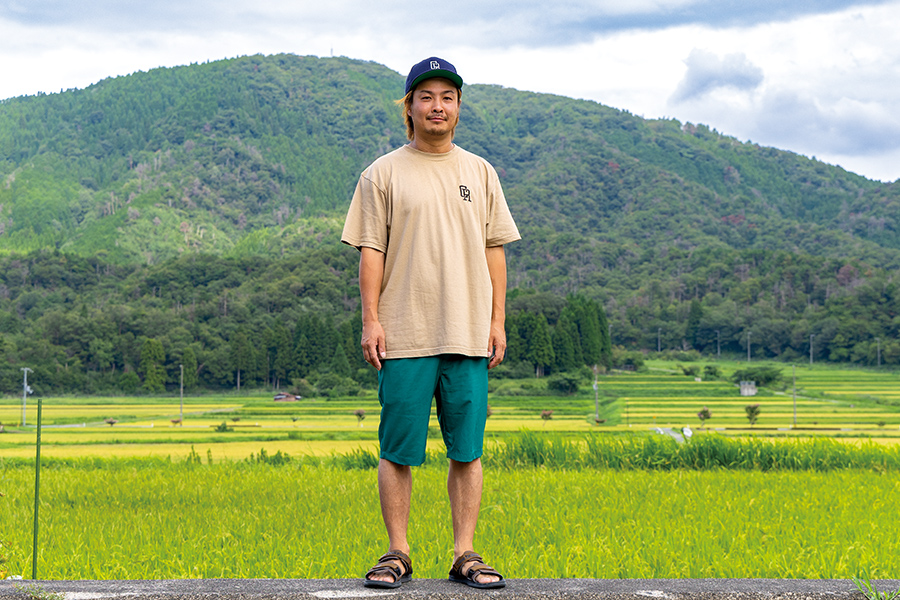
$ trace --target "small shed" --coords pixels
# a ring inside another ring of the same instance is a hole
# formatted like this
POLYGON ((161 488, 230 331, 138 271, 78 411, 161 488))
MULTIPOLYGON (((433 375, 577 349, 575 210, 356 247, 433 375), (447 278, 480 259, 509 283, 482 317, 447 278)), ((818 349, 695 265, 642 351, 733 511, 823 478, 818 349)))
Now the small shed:
POLYGON ((755 396, 757 393, 757 387, 755 381, 741 381, 739 385, 740 385, 740 396, 755 396))

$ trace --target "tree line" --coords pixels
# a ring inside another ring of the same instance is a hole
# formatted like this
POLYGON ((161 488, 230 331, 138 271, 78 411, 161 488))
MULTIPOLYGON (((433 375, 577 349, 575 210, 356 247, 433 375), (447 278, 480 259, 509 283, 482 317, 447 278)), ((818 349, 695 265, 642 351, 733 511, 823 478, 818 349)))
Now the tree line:
MULTIPOLYGON (((357 255, 351 248, 339 247, 284 259, 226 258, 207 255, 185 256, 155 267, 124 267, 55 252, 38 252, 26 257, 0 256, 0 391, 15 395, 22 386, 21 367, 33 369, 28 381, 36 393, 72 394, 163 393, 183 385, 190 391, 250 388, 292 391, 301 395, 351 395, 377 384, 376 371, 364 362, 360 348, 361 320, 355 275, 357 255)), ((534 294, 513 294, 507 325, 509 342, 507 368, 522 370, 529 376, 577 369, 583 365, 610 366, 610 348, 604 310, 598 302, 581 296, 553 298, 554 312, 544 312, 543 299, 531 304, 534 294)))

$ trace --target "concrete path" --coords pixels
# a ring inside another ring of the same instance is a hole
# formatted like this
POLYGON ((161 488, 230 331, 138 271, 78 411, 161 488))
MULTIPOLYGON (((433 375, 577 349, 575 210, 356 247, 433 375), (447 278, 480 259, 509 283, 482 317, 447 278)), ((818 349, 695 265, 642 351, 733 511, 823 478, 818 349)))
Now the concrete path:
MULTIPOLYGON (((202 580, 80 581, 0 581, 0 599, 33 600, 96 600, 121 598, 125 600, 280 600, 297 599, 308 600, 374 598, 394 600, 428 600, 496 598, 500 600, 524 598, 530 600, 620 600, 646 600, 650 598, 678 600, 693 598, 705 600, 864 600, 850 580, 685 579, 675 580, 522 579, 510 580, 506 589, 490 591, 477 590, 443 580, 420 579, 403 585, 399 590, 371 590, 363 587, 361 580, 275 580, 209 579, 202 580)), ((879 591, 896 591, 900 586, 900 580, 874 581, 879 591)))

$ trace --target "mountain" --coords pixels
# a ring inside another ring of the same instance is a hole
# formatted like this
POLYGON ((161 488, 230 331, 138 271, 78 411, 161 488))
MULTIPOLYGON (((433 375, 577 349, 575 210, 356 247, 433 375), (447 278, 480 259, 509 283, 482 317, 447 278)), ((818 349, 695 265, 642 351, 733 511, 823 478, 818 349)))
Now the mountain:
MULTIPOLYGON (((406 142, 399 111, 393 102, 402 88, 402 76, 375 63, 284 55, 251 57, 147 72, 102 81, 83 90, 4 100, 0 106, 0 250, 20 252, 50 247, 88 257, 100 253, 117 262, 161 262, 186 251, 241 254, 291 249, 326 217, 342 217, 360 171, 377 156, 406 142)), ((701 126, 670 121, 649 121, 592 102, 479 85, 466 86, 457 143, 488 158, 498 169, 519 222, 526 231, 552 225, 550 233, 567 233, 595 241, 688 249, 704 246, 783 249, 821 256, 862 256, 881 262, 881 248, 900 249, 897 184, 882 184, 788 152, 742 143, 701 126)))
MULTIPOLYGON (((24 357, 25 336, 47 337, 47 311, 79 310, 88 321, 95 306, 144 304, 180 315, 187 303, 207 302, 218 313, 232 291, 247 324, 266 321, 249 299, 265 304, 268 315, 314 310, 342 323, 354 311, 354 253, 337 240, 358 174, 376 157, 407 142, 398 106, 404 76, 372 62, 279 55, 249 57, 152 71, 105 80, 82 90, 0 100, 0 334, 18 340, 6 357, 24 357), (291 297, 307 308, 292 312, 291 297)), ((727 351, 744 351, 748 329, 764 356, 805 356, 809 334, 817 335, 816 357, 874 363, 876 337, 898 339, 900 298, 894 274, 900 262, 900 182, 886 185, 792 153, 742 142, 701 125, 643 118, 593 102, 482 85, 465 86, 457 144, 488 159, 497 169, 524 240, 510 246, 510 311, 543 313, 554 328, 568 294, 578 293, 600 301, 608 314, 614 343, 630 348, 693 348, 708 352, 719 340, 727 351)), ((177 346, 212 352, 217 342, 183 324, 132 326, 134 339, 165 337, 177 346)), ((87 370, 86 340, 60 345, 56 365, 76 355, 87 370)), ((140 363, 135 350, 117 363, 123 369, 140 363)), ((888 362, 900 360, 900 348, 884 346, 888 362)), ((228 340, 235 328, 222 326, 215 339, 228 340)))

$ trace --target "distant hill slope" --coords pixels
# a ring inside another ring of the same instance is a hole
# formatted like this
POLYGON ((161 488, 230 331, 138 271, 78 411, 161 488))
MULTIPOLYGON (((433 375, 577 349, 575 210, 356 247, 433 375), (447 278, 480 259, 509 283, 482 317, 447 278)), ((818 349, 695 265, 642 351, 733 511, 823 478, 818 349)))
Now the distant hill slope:
MULTIPOLYGON (((278 385, 301 378, 331 394, 351 377, 368 386, 372 378, 360 355, 356 251, 339 244, 339 232, 359 173, 379 155, 407 142, 397 100, 404 77, 375 63, 281 55, 247 57, 103 80, 87 89, 0 101, 0 394, 21 390, 21 366, 32 365, 37 390, 121 393, 148 386, 144 361, 163 348, 169 386, 177 385, 181 363, 194 363, 201 387, 230 388, 239 369, 248 385, 278 385)), ((900 183, 882 184, 792 153, 740 142, 698 125, 646 120, 588 101, 473 84, 465 87, 457 143, 494 163, 524 239, 509 246, 508 328, 512 374, 563 369, 579 355, 571 341, 577 328, 566 312, 574 293, 603 305, 615 360, 626 360, 623 349, 686 351, 783 359, 849 361, 865 365, 900 364, 900 183), (547 340, 557 349, 551 363, 527 365, 522 356, 548 357, 547 340)))
MULTIPOLYGON (((380 65, 358 61, 278 55, 249 57, 147 72, 106 80, 82 90, 5 100, 0 105, 0 251, 26 252, 47 247, 122 263, 157 263, 191 250, 229 255, 274 255, 334 239, 360 170, 378 155, 407 141, 395 101, 402 88, 402 76, 380 65)), ((594 254, 600 246, 614 245, 616 253, 712 248, 785 250, 825 257, 856 257, 878 266, 898 263, 900 190, 788 152, 742 143, 699 126, 669 121, 649 121, 588 101, 478 85, 466 87, 457 143, 488 158, 497 168, 526 241, 514 251, 538 261, 521 267, 540 272, 559 244, 574 252, 594 254)))

